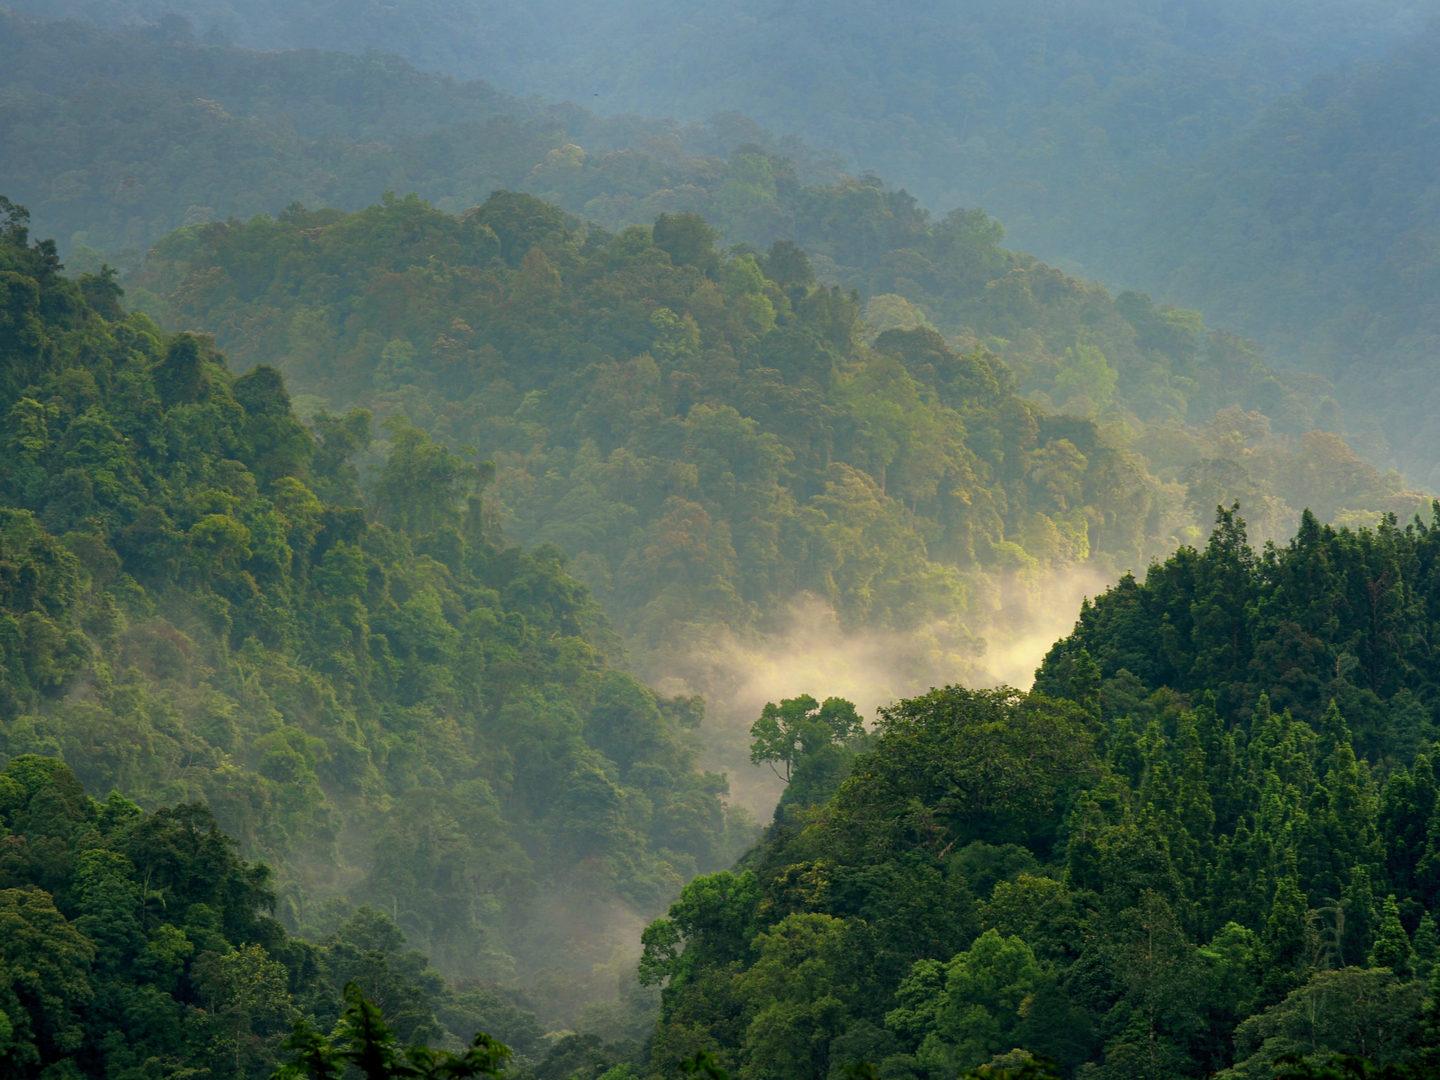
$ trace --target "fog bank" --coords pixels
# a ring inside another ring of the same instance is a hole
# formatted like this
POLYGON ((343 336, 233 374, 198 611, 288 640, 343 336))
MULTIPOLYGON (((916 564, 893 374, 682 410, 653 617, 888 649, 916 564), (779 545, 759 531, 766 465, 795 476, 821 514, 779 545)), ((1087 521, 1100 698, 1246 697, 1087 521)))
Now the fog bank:
POLYGON ((729 774, 732 800, 748 809, 762 822, 769 819, 781 787, 770 771, 752 766, 748 759, 749 727, 766 703, 807 693, 819 699, 835 695, 852 701, 868 721, 885 705, 948 684, 1030 687, 1036 669, 1052 644, 1072 630, 1083 598, 1101 593, 1115 578, 1091 566, 1063 571, 983 578, 967 614, 907 631, 846 628, 834 608, 811 594, 794 598, 774 632, 742 636, 725 627, 697 634, 649 676, 657 689, 668 694, 701 694, 706 702, 704 766, 729 774))

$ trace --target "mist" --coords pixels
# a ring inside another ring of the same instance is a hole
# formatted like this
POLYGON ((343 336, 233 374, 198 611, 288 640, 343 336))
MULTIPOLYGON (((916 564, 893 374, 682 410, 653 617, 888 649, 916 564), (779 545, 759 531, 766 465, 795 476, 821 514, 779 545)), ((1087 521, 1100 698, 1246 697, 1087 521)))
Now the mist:
POLYGON ((770 771, 748 762, 749 728, 766 704, 807 693, 821 700, 832 695, 850 700, 869 722, 881 708, 934 687, 959 683, 973 687, 1012 686, 1028 690, 1037 667, 1052 644, 1072 630, 1083 599, 1098 595, 1114 581, 1113 575, 1089 564, 1063 570, 980 577, 970 612, 909 630, 846 627, 833 607, 815 595, 799 595, 789 602, 776 630, 745 636, 728 627, 716 627, 649 675, 657 689, 668 694, 700 694, 706 702, 704 766, 728 774, 732 801, 765 822, 772 813, 783 786, 770 771))
POLYGON ((1297 1049, 1320 1071, 1359 1056, 1365 1075, 1440 1076, 1437 824, 1440 532, 1440 229, 1440 0, 731 0, 405 0, 0 0, 0 857, 0 1057, 18 1075, 289 1075, 294 1022, 348 1040, 369 998, 418 1074, 483 1031, 514 1049, 513 1080, 641 1080, 993 1074, 1262 1076, 1297 1049), (848 709, 827 713, 757 767, 750 730, 768 704, 804 696, 851 701, 870 731, 903 712, 907 737, 864 738, 848 709), (1092 657, 1105 700, 1052 669, 1092 657))

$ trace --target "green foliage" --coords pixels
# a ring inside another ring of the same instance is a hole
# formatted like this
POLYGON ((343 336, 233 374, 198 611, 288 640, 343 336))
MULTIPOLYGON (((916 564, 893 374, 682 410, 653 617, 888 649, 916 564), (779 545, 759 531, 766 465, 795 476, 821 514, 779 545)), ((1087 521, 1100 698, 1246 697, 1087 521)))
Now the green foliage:
POLYGON ((1237 1065, 1221 1074, 1227 1080, 1274 1076, 1277 1061, 1298 1058, 1317 1063, 1333 1052, 1349 1052, 1384 1066, 1404 1059, 1418 1040, 1421 985, 1404 982, 1389 970, 1346 968, 1320 972, 1277 1004, 1242 1023, 1236 1032, 1237 1065))
POLYGON ((0 825, 6 853, 0 860, 0 1004, 7 1076, 33 1077, 62 1062, 73 1062, 87 1075, 121 1075, 140 1067, 215 1069, 216 1075, 265 1076, 296 1011, 291 996, 298 991, 312 1008, 319 985, 293 982, 290 969, 315 971, 316 956, 286 935, 269 914, 275 902, 265 869, 244 863, 201 806, 184 806, 146 814, 118 796, 99 804, 84 795, 73 773, 53 759, 21 755, 0 772, 0 787, 7 791, 0 825))
POLYGON ((751 727, 751 759, 754 764, 767 763, 783 767, 783 779, 789 784, 793 772, 807 757, 859 736, 863 731, 862 723, 852 704, 840 698, 829 698, 822 704, 807 695, 766 705, 760 717, 751 727))
POLYGON ((484 1034, 478 1034, 463 1052, 435 1051, 422 1044, 403 1046, 387 1023, 381 1010, 351 982, 344 989, 345 1007, 332 1034, 327 1038, 308 1026, 300 1026, 288 1040, 293 1059, 272 1073, 275 1080, 333 1080, 352 1070, 368 1080, 387 1080, 404 1077, 426 1078, 497 1077, 504 1075, 509 1049, 484 1034))
POLYGON ((403 935, 386 916, 362 910, 319 947, 290 937, 272 917, 276 899, 265 867, 244 862, 202 805, 184 805, 148 813, 115 794, 102 804, 85 796, 74 774, 54 758, 22 755, 0 771, 0 1070, 6 1077, 200 1075, 235 1078, 370 1076, 454 1077, 500 1075, 511 1051, 465 1024, 445 1029, 436 1015, 462 1013, 464 997, 445 985, 417 953, 404 951, 403 935))
MULTIPOLYGON (((528 19, 497 4, 426 3, 408 20, 373 2, 338 14, 334 0, 240 5, 212 0, 186 7, 199 32, 249 45, 399 52, 423 70, 489 78, 518 91, 597 104, 608 112, 728 117, 698 140, 687 130, 611 132, 593 119, 554 111, 541 122, 511 101, 500 108, 510 123, 489 125, 486 154, 455 130, 456 88, 430 86, 428 112, 408 108, 421 77, 354 66, 355 81, 389 79, 351 138, 362 144, 346 156, 321 139, 308 150, 344 179, 327 191, 265 107, 223 78, 172 103, 168 124, 204 132, 203 147, 247 137, 262 145, 216 169, 208 155, 154 185, 184 192, 166 218, 255 212, 262 185, 274 185, 270 209, 301 192, 374 193, 399 173, 431 198, 473 201, 489 190, 468 184, 475 173, 521 183, 609 226, 685 210, 759 229, 791 220, 794 173, 757 148, 769 129, 802 134, 863 170, 878 170, 934 207, 982 206, 1001 216, 1024 247, 1226 313, 1244 332, 1262 335, 1296 361, 1342 381, 1351 424, 1398 450, 1411 473, 1431 484, 1424 364, 1434 347, 1435 258, 1426 208, 1434 198, 1425 116, 1410 105, 1433 97, 1436 42, 1428 4, 1233 0, 1159 7, 1134 0, 909 5, 904 16, 855 4, 750 0, 719 13, 651 1, 597 10, 570 0, 543 0, 528 19), (688 169, 665 149, 687 144, 734 152, 730 168, 688 169), (213 190, 264 153, 284 162, 231 191, 213 190), (427 129, 428 139, 398 129, 401 119, 427 129), (343 182, 356 172, 375 177, 367 187, 343 182), (194 108, 197 95, 223 109, 194 108), (361 141, 380 128, 387 142, 361 141)), ((122 170, 36 152, 16 159, 45 162, 44 179, 22 194, 101 248, 98 215, 125 229, 161 200, 139 197, 148 177, 126 174, 121 199, 101 199, 102 183, 122 170)), ((30 0, 20 6, 131 25, 160 20, 168 9, 156 0, 97 5, 79 0, 30 0)), ((860 212, 879 200, 861 190, 834 211, 854 226, 852 248, 884 249, 887 216, 860 212)), ((38 64, 24 105, 75 124, 98 110, 92 94, 59 111, 49 67, 38 64)), ((334 117, 332 101, 287 70, 298 100, 295 115, 334 117)), ((199 51, 185 35, 160 31, 139 42, 161 55, 199 51)), ((902 279, 922 276, 934 261, 912 250, 887 253, 902 279)), ((470 108, 488 119, 497 104, 475 92, 470 108)), ((1086 408, 1095 398, 1081 391, 1063 398, 1086 408)), ((172 82, 190 65, 168 59, 172 82)))
MULTIPOLYGON (((237 357, 281 365, 296 384, 337 410, 359 405, 417 425, 448 447, 473 447, 496 465, 495 512, 521 540, 560 545, 643 655, 687 649, 707 624, 764 625, 802 589, 828 599, 848 622, 902 627, 955 618, 978 588, 965 578, 1019 564, 1057 567, 1092 558, 1138 562, 1179 523, 1162 484, 1088 420, 1049 415, 1018 398, 1008 370, 986 349, 960 353, 931 330, 890 330, 864 345, 854 296, 810 281, 799 249, 781 244, 762 260, 742 248, 721 254, 709 226, 693 215, 672 215, 613 234, 577 224, 528 196, 501 194, 457 219, 413 199, 393 199, 355 215, 303 212, 177 233, 153 253, 143 280, 178 320, 245 329, 221 337, 237 357), (477 228, 504 238, 498 250, 473 243, 477 228)), ((970 281, 959 270, 972 257, 996 274, 1034 263, 998 250, 988 233, 972 240, 956 218, 934 223, 899 194, 876 191, 898 224, 889 243, 950 252, 918 296, 949 321, 994 334, 1005 320, 984 280, 970 281)), ((1126 386, 1141 361, 1130 326, 1106 294, 1072 282, 1055 295, 1053 354, 1024 369, 1047 381, 1078 355, 1127 357, 1126 386), (1072 348, 1079 323, 1095 343, 1072 348)), ((449 490, 451 467, 413 461, 405 436, 396 436, 391 472, 381 476, 379 509, 387 523, 402 525, 409 501, 449 490)), ((805 230, 824 251, 837 253, 845 235, 819 208, 850 198, 844 186, 811 192, 816 218, 805 230)), ((867 263, 847 270, 869 291, 891 289, 867 263)))
MULTIPOLYGON (((148 307, 173 325, 213 327, 234 359, 279 366, 308 400, 405 416, 449 448, 476 447, 497 465, 496 513, 522 543, 558 543, 646 662, 659 647, 704 636, 694 622, 762 623, 801 589, 827 597, 853 624, 928 625, 957 612, 987 587, 955 576, 1096 561, 1134 567, 1200 533, 1216 503, 1244 500, 1261 535, 1281 537, 1304 505, 1328 520, 1418 507, 1397 476, 1379 474, 1337 436, 1323 383, 1274 373, 1248 345, 1136 293, 1119 296, 1000 247, 1000 227, 978 210, 932 218, 914 198, 873 178, 844 177, 734 121, 693 129, 598 120, 574 109, 546 109, 388 64, 330 55, 322 61, 10 18, 3 64, 17 97, 8 136, 26 172, 0 181, 34 201, 74 247, 146 247, 170 227, 185 225, 139 278, 148 307), (508 193, 454 222, 392 197, 389 212, 345 220, 297 204, 360 207, 397 182, 457 213, 500 188, 527 189, 555 205, 508 193), (917 315, 893 326, 877 308, 877 347, 904 367, 856 356, 858 307, 844 291, 815 287, 816 269, 863 300, 897 299, 917 315), (52 78, 57 58, 111 73, 112 94, 67 96, 52 78), (221 228, 206 223, 285 207, 277 223, 221 228), (567 223, 557 206, 620 233, 610 241, 567 223), (134 161, 135 147, 174 145, 162 163, 134 161), (116 147, 108 131, 154 125, 116 147), (46 141, 43 132, 75 128, 95 135, 46 141), (715 232, 747 247, 727 255, 715 232)), ((363 28, 375 11, 338 20, 363 28)))
MULTIPOLYGON (((981 565, 985 549, 1053 503, 1052 480, 1037 481, 1030 509, 1023 471, 1003 503, 993 490, 1009 450, 969 438, 968 428, 1003 423, 1000 411, 1025 407, 1002 395, 944 402, 888 354, 872 353, 854 340, 854 302, 831 289, 791 285, 791 296, 748 253, 721 258, 708 225, 691 215, 662 216, 651 233, 632 229, 615 236, 576 227, 525 196, 497 196, 464 218, 445 217, 414 200, 395 200, 350 218, 294 216, 178 236, 154 262, 156 280, 178 281, 207 259, 272 266, 326 285, 303 303, 325 321, 321 356, 291 361, 294 291, 279 277, 232 292, 240 280, 224 273, 194 311, 208 322, 245 306, 250 333, 232 343, 250 357, 269 349, 305 387, 338 405, 363 404, 420 422, 455 445, 475 445, 496 463, 501 517, 524 540, 557 543, 569 551, 626 631, 650 648, 673 639, 680 624, 722 619, 735 626, 761 620, 799 588, 831 598, 850 618, 909 623, 961 599, 947 563, 981 565), (420 237, 406 269, 371 262, 384 237, 397 233, 420 237), (463 238, 480 223, 508 239, 513 256, 472 254, 463 238), (372 278, 374 303, 339 324, 344 295, 372 278), (403 331, 407 361, 402 375, 389 360, 403 331)), ((377 489, 382 520, 405 528, 414 499, 447 498, 454 465, 414 461, 413 436, 400 434, 377 489)), ((1091 430, 1066 433, 1088 453, 1067 478, 1072 498, 1118 481, 1144 500, 1145 480, 1091 430)), ((1050 440, 1036 428, 1013 452, 1041 454, 1050 440)))
POLYGON ((1017 937, 1004 938, 991 928, 941 968, 933 961, 920 961, 894 992, 900 1007, 886 1016, 886 1026, 919 1045, 916 1058, 923 1068, 935 1071, 963 1071, 987 1063, 993 1056, 1014 1046, 1023 1008, 1031 1001, 1043 975, 1028 945, 1017 937))
POLYGON ((809 808, 823 804, 836 790, 867 740, 863 724, 852 703, 833 697, 819 703, 807 695, 767 704, 751 728, 750 760, 754 764, 766 764, 786 785, 775 811, 776 821, 792 820, 809 808))
MULTIPOLYGON (((691 875, 726 864, 745 825, 723 806, 724 778, 697 770, 687 701, 666 703, 615 666, 614 637, 554 551, 523 552, 502 540, 483 492, 489 468, 392 416, 372 453, 368 413, 320 414, 308 429, 295 416, 279 373, 262 366, 237 379, 206 338, 163 335, 147 318, 92 306, 93 290, 62 276, 51 245, 28 243, 22 212, 10 203, 0 262, 14 285, 24 330, 0 342, 0 415, 7 416, 0 470, 0 762, 39 752, 65 759, 89 791, 125 790, 143 806, 202 799, 246 853, 273 861, 280 917, 322 938, 410 1040, 437 1036, 434 975, 348 916, 367 903, 385 912, 449 974, 507 985, 544 969, 568 973, 540 995, 548 1008, 578 1010, 609 951, 600 933, 578 945, 549 930, 599 903, 652 916, 691 875), (574 899, 537 906, 540 888, 574 899)), ((194 992, 216 1023, 269 1036, 290 1025, 277 971, 225 927, 237 951, 203 963, 204 944, 159 938, 155 947, 196 966, 194 992)), ((89 859, 77 886, 101 908, 74 916, 104 965, 150 928, 110 914, 110 900, 129 896, 123 868, 89 859)), ((35 848, 32 883, 51 892, 67 861, 59 849, 35 848)), ((25 1040, 66 1041, 65 994, 55 990, 50 1025, 25 1040)))
MULTIPOLYGON (((248 366, 235 378, 209 339, 125 315, 114 271, 65 280, 54 244, 28 242, 28 214, 0 198, 0 1063, 21 1075, 264 1075, 298 1017, 285 1076, 499 1075, 506 1054, 478 1028, 498 1021, 524 1041, 538 1078, 1417 1075, 1436 1066, 1435 522, 1399 527, 1418 499, 1339 439, 1319 380, 1276 375, 1247 344, 1135 292, 1117 296, 1001 246, 1000 226, 978 210, 933 218, 905 193, 785 156, 734 120, 683 132, 506 100, 387 60, 264 56, 185 42, 185 34, 103 34, 0 15, 0 136, 69 248, 142 246, 183 225, 156 248, 137 282, 154 312, 173 324, 217 327, 221 345, 248 366), (733 873, 724 780, 696 769, 690 703, 661 700, 614 665, 615 643, 577 579, 582 576, 650 661, 689 648, 713 625, 765 627, 797 591, 834 604, 849 628, 962 624, 993 571, 1137 564, 1242 498, 1258 534, 1278 538, 1308 504, 1321 519, 1379 520, 1355 533, 1321 526, 1308 511, 1285 547, 1251 548, 1235 508, 1200 548, 1123 579, 1057 644, 1029 693, 946 688, 884 709, 872 736, 851 705, 804 696, 765 706, 751 750, 789 782, 766 840, 733 873), (604 957, 568 924, 617 909, 654 915, 692 877, 642 939, 641 981, 660 988, 661 1018, 644 1064, 585 1034, 551 1039, 488 984, 456 993, 405 934, 452 973, 526 983, 555 1011, 573 1011, 603 975, 604 957), (96 805, 83 794, 119 786, 146 805, 201 798, 279 877, 245 863, 196 805, 148 813, 117 797, 96 805), (439 200, 390 197, 360 213, 305 209, 236 221, 299 199, 353 209, 396 182, 439 200), (303 946, 280 930, 271 910, 321 939, 303 946), (67 66, 105 71, 106 83, 56 78, 67 66), (308 428, 291 407, 283 375, 305 394, 308 428)), ((970 35, 960 59, 999 87, 1036 85, 1056 103, 1005 109, 1002 129, 982 76, 936 94, 933 50, 887 61, 917 92, 899 96, 954 103, 967 129, 1086 132, 1070 112, 1115 33, 1150 15, 1130 3, 1050 15, 1039 37, 970 35)), ((1245 110, 1213 72, 1154 58, 1098 96, 1116 115, 1179 116, 1204 135, 1245 110)), ((1373 319, 1318 289, 1283 313, 1292 322, 1346 322, 1346 342, 1390 341, 1411 317, 1424 275, 1397 257, 1363 289, 1388 292, 1373 319)), ((1281 111, 1278 124, 1375 130, 1370 75, 1281 111)), ((1278 48, 1284 33, 1223 5, 1193 19, 1232 60, 1259 25, 1255 49, 1278 48)), ((951 183, 1011 184, 982 137, 941 148, 965 168, 951 183)), ((1163 148, 1066 145, 1066 160, 1171 167, 1163 148)), ((898 126, 829 109, 860 147, 898 126)), ((1385 72, 1422 100, 1424 53, 1385 72)), ((1014 4, 968 14, 981 29, 1012 25, 1014 4)), ((689 91, 727 92, 669 56, 689 91)), ((944 42, 932 12, 899 21, 944 42)), ((1223 215, 1258 243, 1274 242, 1240 214, 1223 215)), ((1053 206, 1096 199, 1077 181, 1053 206)))
MULTIPOLYGON (((1435 1068, 1435 842, 1434 691, 1425 649, 1434 524, 1350 532, 1321 527, 1308 515, 1292 544, 1255 554, 1235 511, 1223 511, 1205 550, 1183 549, 1140 582, 1128 577, 1084 608, 1074 633, 1054 646, 1031 693, 943 689, 887 709, 835 793, 800 816, 778 820, 746 861, 744 899, 718 934, 680 929, 681 906, 647 932, 647 961, 667 981, 651 1057, 653 1075, 664 1076, 672 1046, 704 1050, 740 1076, 834 1076, 848 1064, 868 1060, 881 1076, 1034 1075, 1121 1077, 1425 1076, 1435 1068)), ((814 713, 813 698, 771 707, 759 734, 772 737, 814 713)))

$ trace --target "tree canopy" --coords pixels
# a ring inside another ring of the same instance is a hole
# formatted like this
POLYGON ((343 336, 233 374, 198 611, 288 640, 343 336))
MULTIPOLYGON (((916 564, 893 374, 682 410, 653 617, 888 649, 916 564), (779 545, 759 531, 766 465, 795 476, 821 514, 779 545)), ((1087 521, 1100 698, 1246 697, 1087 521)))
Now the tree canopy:
MULTIPOLYGON (((7 203, 0 264, 0 760, 38 753, 63 758, 91 793, 122 789, 143 806, 202 800, 246 854, 272 862, 279 917, 321 938, 362 904, 386 910, 445 973, 512 987, 523 974, 543 1007, 569 1012, 609 951, 603 926, 578 942, 554 929, 600 901, 620 912, 655 913, 689 876, 725 865, 750 836, 744 817, 724 807, 725 778, 696 767, 693 701, 660 698, 621 669, 616 638, 556 551, 514 548, 496 530, 485 490, 489 467, 396 418, 377 432, 363 410, 297 419, 279 373, 263 365, 237 378, 206 337, 164 334, 147 317, 123 314, 108 276, 65 278, 52 245, 29 243, 23 212, 7 203)), ((50 1040, 68 1039, 58 1019, 50 1040)))

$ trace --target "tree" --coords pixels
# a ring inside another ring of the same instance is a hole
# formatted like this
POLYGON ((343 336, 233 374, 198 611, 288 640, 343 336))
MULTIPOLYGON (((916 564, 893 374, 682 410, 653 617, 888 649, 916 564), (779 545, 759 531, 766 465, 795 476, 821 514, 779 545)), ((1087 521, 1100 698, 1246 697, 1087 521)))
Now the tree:
POLYGON ((156 389, 166 406, 193 403, 199 400, 204 393, 206 382, 206 367, 201 340, 193 335, 180 335, 172 342, 163 359, 155 368, 154 379, 156 389))
MULTIPOLYGON (((348 917, 325 941, 324 968, 334 990, 343 996, 348 986, 364 994, 364 999, 386 1015, 388 1026, 404 1044, 438 1041, 444 1034, 434 1012, 445 991, 444 981, 419 951, 405 948, 405 937, 387 914, 370 908, 361 908, 348 917)), ((391 847, 401 842, 393 840, 391 847)))
POLYGON ((259 944, 249 944, 225 953, 207 952, 196 958, 191 976, 232 1062, 237 1075, 244 1075, 270 1060, 273 1046, 278 1044, 295 1019, 296 1013, 289 991, 289 973, 283 965, 270 957, 259 944))
POLYGON ((1276 1004, 1244 1021, 1235 1032, 1237 1065, 1219 1075, 1226 1080, 1272 1077, 1276 1061, 1334 1052, 1360 1055, 1383 1065, 1399 1060, 1419 1033, 1422 985, 1404 982, 1388 969, 1351 968, 1318 972, 1276 1004))
POLYGON ((1107 1043, 1105 1050, 1107 1075, 1131 1075, 1153 1080, 1194 1071, 1191 1045, 1203 1028, 1207 1003, 1203 998, 1200 958, 1164 897, 1147 888, 1135 906, 1119 915, 1116 927, 1105 934, 1109 963, 1124 991, 1106 1021, 1121 1032, 1107 1043))
POLYGON ((403 1046, 396 1038, 379 1010, 352 984, 345 988, 345 1009, 330 1036, 324 1036, 306 1023, 299 1026, 288 1042, 292 1058, 275 1073, 276 1080, 336 1080, 352 1069, 368 1080, 389 1080, 408 1077, 417 1080, 503 1076, 510 1049, 483 1034, 477 1034, 468 1048, 458 1054, 421 1045, 403 1046))
POLYGON ((808 694, 783 700, 778 704, 768 702, 751 728, 751 761, 756 764, 767 763, 776 776, 788 783, 806 757, 832 745, 845 743, 863 733, 863 724, 853 705, 844 699, 829 697, 821 704, 808 694))
POLYGON ((711 275, 718 269, 719 259, 714 246, 718 238, 717 231, 699 215, 691 213, 661 214, 654 222, 653 235, 655 245, 667 253, 677 266, 691 266, 711 275))
POLYGON ((799 1076, 824 1075, 828 1067, 829 1045, 847 1026, 855 996, 862 988, 858 976, 864 964, 856 927, 839 918, 817 913, 791 913, 755 938, 756 960, 740 979, 739 987, 750 1017, 741 1049, 740 1080, 786 1080, 799 1076))
POLYGON ((393 442, 377 483, 376 506, 383 520, 397 528, 416 534, 428 533, 457 520, 463 498, 485 476, 480 467, 466 461, 433 440, 422 430, 400 417, 395 417, 386 423, 393 442))
POLYGON ((903 1034, 916 1048, 916 1057, 923 1067, 938 1074, 961 1071, 982 1065, 998 1054, 1016 1047, 1018 1033, 1035 994, 1046 980, 1028 944, 1016 937, 1003 937, 994 930, 987 930, 966 950, 941 967, 930 961, 920 961, 896 992, 897 1000, 906 1003, 886 1016, 886 1025, 903 1034))
POLYGON ((1383 905, 1379 924, 1369 958, 1370 965, 1377 968, 1386 968, 1394 972, 1399 979, 1407 978, 1412 972, 1412 948, 1410 939, 1400 920, 1399 908, 1394 893, 1386 897, 1383 905))
POLYGON ((0 1021, 0 1062, 9 1061, 21 1071, 16 1075, 38 1074, 42 1067, 80 1049, 83 1036, 81 1011, 94 994, 89 971, 96 947, 56 909, 50 895, 35 887, 0 889, 0 1021))

